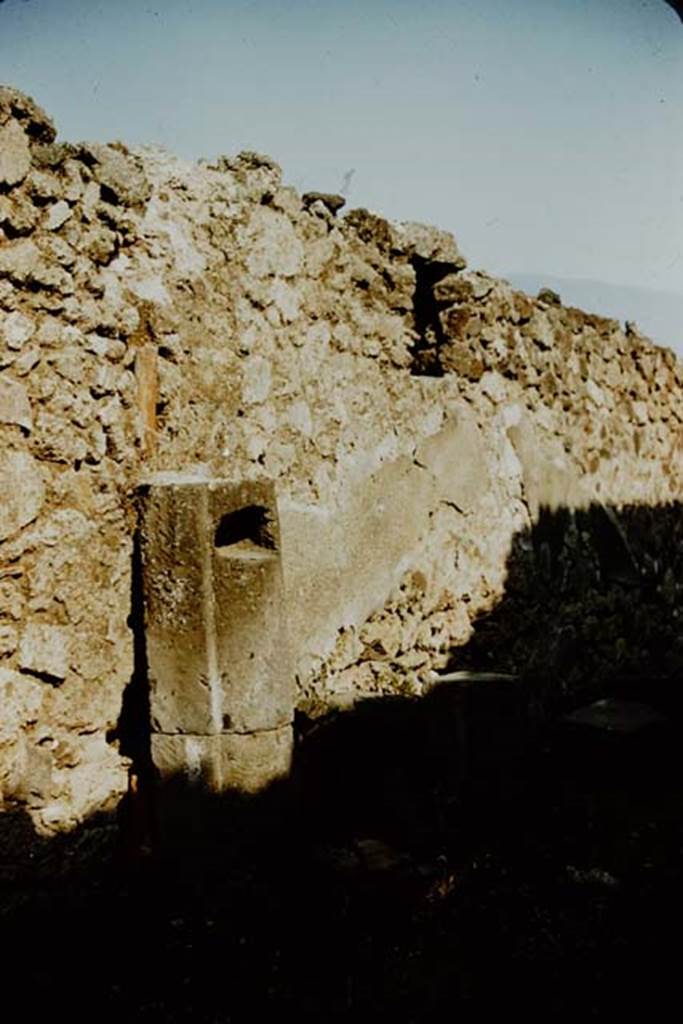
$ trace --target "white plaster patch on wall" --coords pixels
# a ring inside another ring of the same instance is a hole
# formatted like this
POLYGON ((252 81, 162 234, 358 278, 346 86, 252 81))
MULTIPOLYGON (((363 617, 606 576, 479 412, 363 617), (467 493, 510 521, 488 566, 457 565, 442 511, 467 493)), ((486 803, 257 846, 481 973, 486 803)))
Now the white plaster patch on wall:
POLYGON ((326 322, 312 324, 306 329, 303 340, 300 344, 300 353, 299 357, 302 374, 314 376, 327 357, 330 339, 330 328, 326 322))
POLYGON ((170 298, 161 274, 150 274, 146 276, 137 277, 134 274, 127 278, 126 283, 130 291, 132 292, 139 298, 149 302, 154 302, 164 305, 170 303, 170 298))
POLYGON ((21 427, 25 432, 30 433, 32 426, 32 413, 30 401, 26 387, 22 384, 8 377, 0 377, 0 423, 13 424, 21 427))
POLYGON ((255 404, 265 401, 270 392, 272 377, 272 367, 270 361, 259 355, 253 355, 246 363, 243 370, 243 382, 242 395, 245 402, 255 404))
POLYGON ((288 412, 288 419, 292 426, 299 432, 307 437, 311 437, 313 433, 313 425, 311 413, 308 403, 302 400, 298 400, 291 405, 288 412))
POLYGON ((31 154, 29 146, 29 139, 17 121, 11 120, 0 127, 0 184, 15 185, 25 178, 31 166, 31 154))
POLYGON ((71 634, 67 627, 33 622, 26 626, 21 638, 19 650, 19 666, 22 671, 52 678, 60 681, 65 679, 69 671, 71 634))
POLYGON ((301 298, 300 292, 291 284, 277 277, 273 282, 270 288, 270 297, 271 301, 276 307, 280 313, 283 321, 289 323, 297 319, 299 315, 301 298))
POLYGON ((266 207, 259 206, 254 209, 246 226, 240 233, 239 239, 246 253, 246 269, 257 278, 278 275, 291 278, 301 270, 304 251, 303 246, 294 229, 291 220, 284 214, 266 207))
POLYGON ((0 336, 9 349, 20 350, 31 337, 35 331, 35 324, 32 319, 17 310, 3 316, 0 322, 0 336))
POLYGON ((522 466, 513 446, 506 434, 503 434, 500 441, 501 445, 498 465, 500 476, 507 480, 521 480, 522 472, 522 466))
POLYGON ((177 268, 181 277, 193 278, 200 275, 206 267, 206 260, 197 247, 192 237, 190 225, 172 218, 166 204, 156 195, 148 205, 143 222, 143 230, 152 237, 162 234, 166 235, 174 252, 177 268))
POLYGON ((2 499, 0 506, 0 540, 7 538, 36 519, 42 508, 45 494, 44 473, 40 464, 27 451, 0 451, 0 492, 2 499))

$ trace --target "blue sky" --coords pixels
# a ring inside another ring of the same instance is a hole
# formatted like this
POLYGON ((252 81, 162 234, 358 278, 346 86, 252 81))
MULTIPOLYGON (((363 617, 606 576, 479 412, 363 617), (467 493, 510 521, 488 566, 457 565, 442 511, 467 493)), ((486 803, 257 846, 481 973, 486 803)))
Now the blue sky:
POLYGON ((683 293, 683 24, 662 0, 223 0, 119 0, 6 0, 0 6, 0 80, 29 92, 55 117, 62 138, 159 143, 185 156, 200 157, 252 148, 271 154, 282 164, 286 180, 301 189, 339 190, 350 174, 349 205, 365 205, 390 217, 436 222, 454 232, 471 264, 498 273, 531 271, 683 293))

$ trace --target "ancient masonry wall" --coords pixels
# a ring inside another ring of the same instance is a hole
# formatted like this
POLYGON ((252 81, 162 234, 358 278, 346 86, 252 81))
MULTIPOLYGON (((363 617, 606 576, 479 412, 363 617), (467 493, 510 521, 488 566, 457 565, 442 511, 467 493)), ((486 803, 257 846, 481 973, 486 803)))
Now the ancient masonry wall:
MULTIPOLYGON (((671 611, 670 652, 681 658, 675 611, 682 578, 671 539, 682 494, 683 368, 673 354, 617 323, 525 295, 481 272, 468 271, 451 235, 419 225, 390 223, 361 209, 341 215, 331 199, 297 196, 270 159, 251 153, 195 165, 152 149, 56 143, 53 124, 29 98, 7 88, 0 91, 0 790, 4 810, 23 809, 41 833, 57 832, 116 804, 127 785, 127 762, 119 750, 116 727, 135 663, 129 615, 136 488, 165 471, 235 483, 273 481, 277 495, 288 633, 300 706, 310 714, 369 693, 419 693, 432 672, 471 650, 478 623, 504 600, 512 548, 530 538, 548 510, 600 508, 629 551, 628 518, 637 509, 660 510, 639 565, 650 571, 658 601, 671 611)), ((605 643, 580 663, 598 674, 629 656, 621 619, 603 606, 605 643)), ((523 650, 510 641, 507 668, 525 668, 523 650)), ((550 666, 570 682, 580 658, 550 666)), ((574 624, 575 651, 581 647, 580 626, 574 624)))

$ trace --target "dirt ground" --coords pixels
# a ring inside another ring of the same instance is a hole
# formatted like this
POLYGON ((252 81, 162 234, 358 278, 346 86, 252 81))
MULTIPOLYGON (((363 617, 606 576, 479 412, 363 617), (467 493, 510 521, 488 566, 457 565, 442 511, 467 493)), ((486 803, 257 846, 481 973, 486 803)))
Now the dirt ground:
POLYGON ((683 844, 680 718, 670 715, 657 726, 627 736, 561 724, 547 730, 520 759, 452 801, 421 794, 429 807, 440 805, 427 827, 392 835, 330 830, 322 820, 283 817, 279 826, 225 831, 222 846, 203 858, 157 859, 124 870, 107 859, 84 875, 22 887, 3 885, 2 967, 6 1000, 13 992, 32 1016, 42 1007, 70 1019, 216 1022, 270 1020, 290 1012, 296 1020, 336 1021, 375 1018, 417 1022, 472 1019, 491 1014, 551 1019, 611 1019, 626 1012, 664 1018, 676 1004, 680 955, 681 863, 683 844))

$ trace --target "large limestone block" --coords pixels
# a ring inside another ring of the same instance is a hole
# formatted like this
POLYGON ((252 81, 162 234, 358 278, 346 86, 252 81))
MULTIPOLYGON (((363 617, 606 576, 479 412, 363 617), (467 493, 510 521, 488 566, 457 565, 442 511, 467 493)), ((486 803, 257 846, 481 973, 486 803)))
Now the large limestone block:
POLYGON ((43 473, 38 463, 28 452, 12 450, 0 453, 0 541, 6 539, 36 518, 42 508, 44 497, 43 473))
POLYGON ((145 633, 150 682, 151 707, 153 728, 168 732, 181 731, 204 734, 213 731, 209 692, 210 666, 205 621, 205 536, 200 537, 195 492, 187 487, 160 491, 153 487, 145 506, 142 538, 144 567, 145 633))
POLYGON ((294 695, 285 612, 277 512, 272 488, 260 486, 210 490, 208 495, 210 523, 215 524, 211 553, 215 608, 216 654, 222 683, 223 729, 242 731, 271 728, 291 721, 294 695))
POLYGON ((246 793, 256 793, 276 780, 288 776, 291 765, 293 738, 291 725, 287 725, 278 729, 248 734, 227 733, 213 736, 170 735, 152 734, 152 757, 162 782, 177 780, 196 786, 210 793, 219 793, 226 790, 235 790, 246 793))
POLYGON ((144 501, 142 537, 147 652, 153 730, 166 733, 214 734, 226 731, 247 732, 276 728, 292 721, 294 688, 285 623, 278 518, 272 485, 255 483, 236 485, 218 481, 206 482, 164 478, 164 482, 150 482, 144 501))

